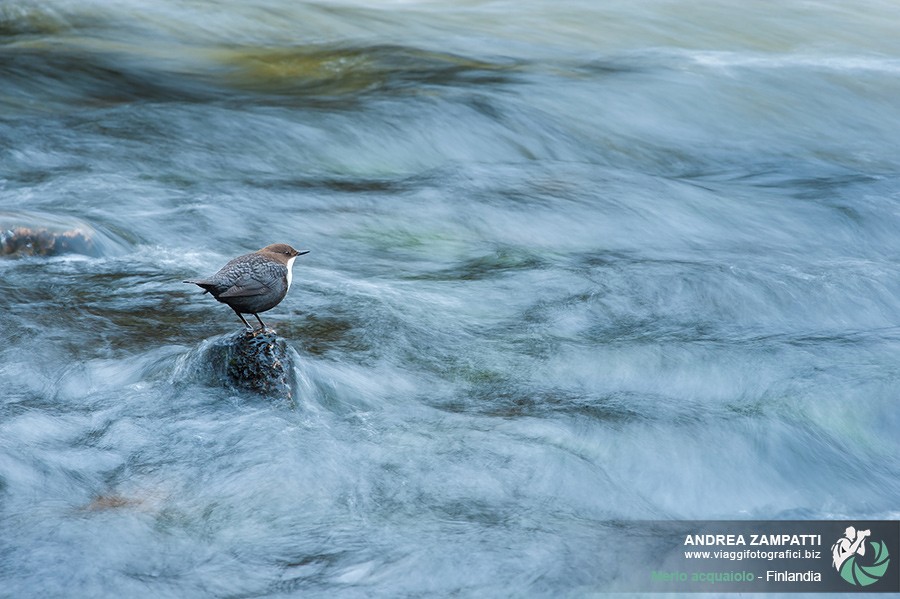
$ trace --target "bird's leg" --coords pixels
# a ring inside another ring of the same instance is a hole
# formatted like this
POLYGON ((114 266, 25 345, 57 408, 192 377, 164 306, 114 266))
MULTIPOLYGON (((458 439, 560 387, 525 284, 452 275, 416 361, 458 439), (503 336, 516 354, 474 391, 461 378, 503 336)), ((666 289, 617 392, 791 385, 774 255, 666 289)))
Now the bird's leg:
POLYGON ((253 328, 238 310, 234 308, 232 308, 244 324, 248 329, 253 330, 253 328))
POLYGON ((267 328, 266 326, 256 312, 254 315, 256 317, 260 324, 263 330, 264 330, 267 328))

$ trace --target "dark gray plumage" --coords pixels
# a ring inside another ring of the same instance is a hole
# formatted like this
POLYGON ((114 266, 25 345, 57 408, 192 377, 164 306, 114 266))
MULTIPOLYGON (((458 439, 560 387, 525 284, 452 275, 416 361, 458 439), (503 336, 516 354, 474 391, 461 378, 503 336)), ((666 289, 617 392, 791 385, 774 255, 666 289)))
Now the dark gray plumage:
POLYGON ((272 244, 252 253, 234 258, 215 274, 205 279, 189 280, 183 282, 195 284, 212 294, 215 299, 230 306, 249 329, 254 328, 244 319, 243 314, 254 314, 262 328, 266 327, 258 314, 271 309, 281 302, 290 287, 292 265, 297 256, 305 254, 310 250, 297 251, 287 244, 272 244))

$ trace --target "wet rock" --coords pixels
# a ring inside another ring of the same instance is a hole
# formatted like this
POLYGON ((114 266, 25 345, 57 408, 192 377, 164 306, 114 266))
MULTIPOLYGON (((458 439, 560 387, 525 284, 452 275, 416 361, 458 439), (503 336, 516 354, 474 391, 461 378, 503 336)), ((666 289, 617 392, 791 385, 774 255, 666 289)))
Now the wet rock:
POLYGON ((223 337, 215 341, 210 348, 209 357, 216 373, 234 387, 258 393, 262 395, 293 400, 293 364, 286 341, 273 330, 268 328, 251 331, 244 331, 223 337))
POLYGON ((86 232, 79 230, 71 230, 59 232, 50 230, 45 228, 37 229, 26 227, 17 227, 0 231, 0 255, 33 255, 50 256, 71 253, 93 256, 97 254, 92 237, 86 232))
POLYGON ((0 213, 0 256, 54 256, 66 254, 79 254, 92 257, 109 256, 119 254, 126 250, 128 245, 121 235, 104 228, 70 216, 27 211, 4 212, 0 213))

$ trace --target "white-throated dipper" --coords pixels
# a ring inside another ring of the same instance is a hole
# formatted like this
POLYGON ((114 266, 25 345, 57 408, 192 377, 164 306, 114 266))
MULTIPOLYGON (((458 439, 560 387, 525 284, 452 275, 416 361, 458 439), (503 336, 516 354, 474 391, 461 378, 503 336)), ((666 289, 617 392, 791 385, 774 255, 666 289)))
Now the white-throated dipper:
POLYGON ((285 296, 291 284, 293 263, 297 256, 305 254, 310 250, 297 251, 287 244, 278 243, 267 246, 255 252, 232 259, 225 266, 212 276, 204 279, 188 280, 183 282, 198 285, 220 302, 229 305, 248 328, 253 329, 242 314, 251 314, 255 316, 264 330, 266 326, 260 318, 259 313, 267 311, 279 304, 285 296))

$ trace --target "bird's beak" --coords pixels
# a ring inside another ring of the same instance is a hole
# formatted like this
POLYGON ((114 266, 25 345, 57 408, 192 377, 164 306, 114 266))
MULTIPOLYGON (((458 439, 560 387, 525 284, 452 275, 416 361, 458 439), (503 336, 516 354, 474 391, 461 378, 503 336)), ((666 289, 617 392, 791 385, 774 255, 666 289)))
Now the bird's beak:
POLYGON ((310 252, 310 250, 299 250, 301 251, 297 251, 296 255, 298 256, 306 254, 310 252))

